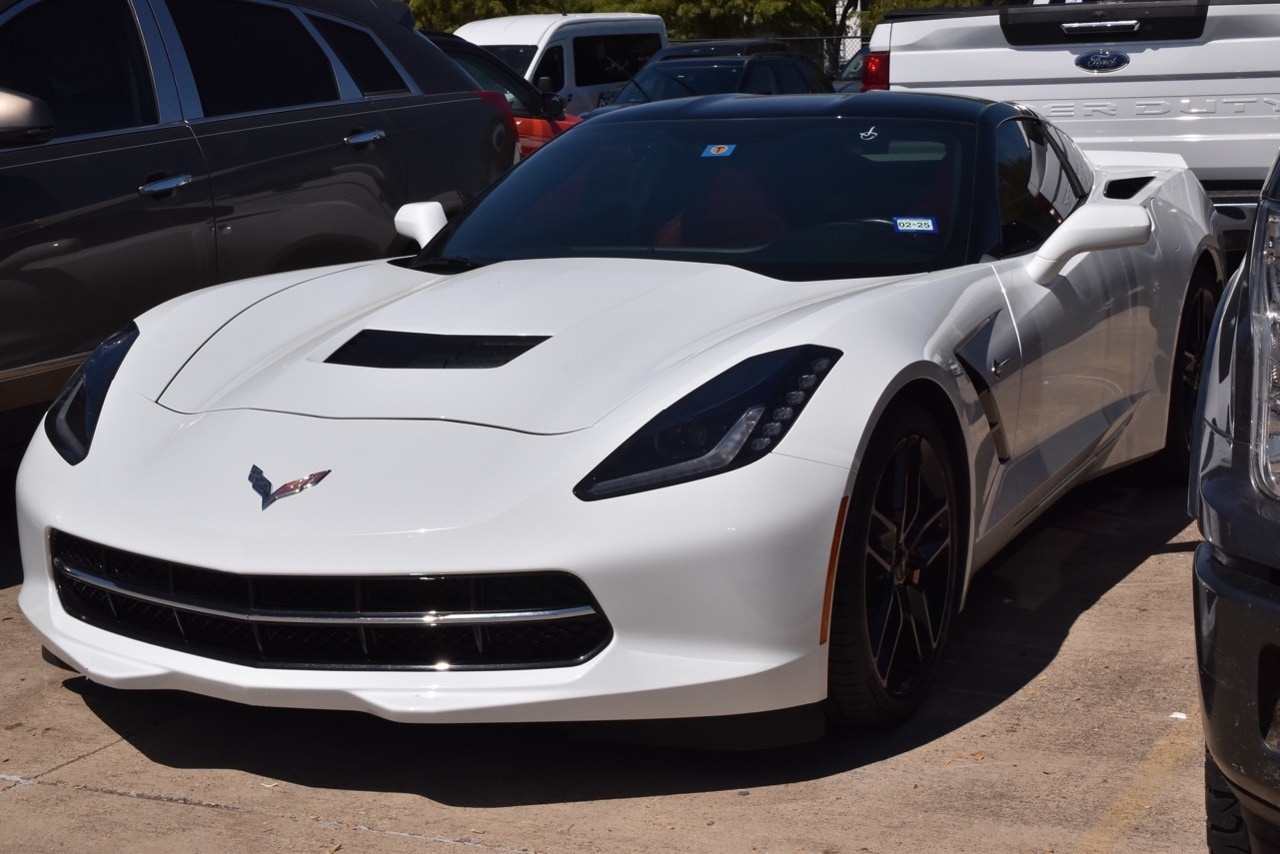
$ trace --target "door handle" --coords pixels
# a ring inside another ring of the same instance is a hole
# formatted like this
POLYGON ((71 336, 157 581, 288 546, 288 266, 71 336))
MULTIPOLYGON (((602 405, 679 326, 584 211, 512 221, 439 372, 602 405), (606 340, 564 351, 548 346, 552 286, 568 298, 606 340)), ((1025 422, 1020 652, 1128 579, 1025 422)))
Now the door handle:
POLYGON ((1139 29, 1139 21, 1135 20, 1086 22, 1072 23, 1062 23, 1061 29, 1065 35, 1071 36, 1075 35, 1080 36, 1095 35, 1101 33, 1133 33, 1139 29))
POLYGON ((385 139, 386 135, 385 131, 378 129, 369 131, 355 132, 344 138, 344 144, 353 147, 357 147, 369 144, 385 139))
POLYGON ((138 187, 138 194, 144 196, 159 196, 173 191, 194 181, 192 174, 182 174, 175 176, 151 181, 138 187))

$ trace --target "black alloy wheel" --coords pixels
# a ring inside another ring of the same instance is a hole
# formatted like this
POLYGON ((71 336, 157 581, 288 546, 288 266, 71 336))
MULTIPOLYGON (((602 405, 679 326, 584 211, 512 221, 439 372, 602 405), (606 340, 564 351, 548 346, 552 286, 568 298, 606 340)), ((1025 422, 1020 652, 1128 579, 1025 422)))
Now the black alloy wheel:
POLYGON ((945 436, 923 408, 911 402, 895 406, 885 417, 868 446, 850 504, 840 550, 833 607, 829 659, 828 709, 834 721, 863 726, 888 726, 906 719, 922 702, 938 664, 956 605, 963 547, 956 480, 945 436))
POLYGON ((1204 767, 1207 846, 1210 854, 1249 854, 1251 849, 1248 831, 1245 825, 1240 802, 1210 754, 1206 749, 1204 767))

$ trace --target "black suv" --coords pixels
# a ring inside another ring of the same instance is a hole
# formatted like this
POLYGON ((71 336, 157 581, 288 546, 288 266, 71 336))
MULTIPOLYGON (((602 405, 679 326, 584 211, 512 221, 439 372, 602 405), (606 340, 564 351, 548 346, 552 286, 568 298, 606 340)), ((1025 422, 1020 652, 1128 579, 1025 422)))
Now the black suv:
POLYGON ((1280 254, 1280 169, 1273 167, 1259 204, 1250 250, 1226 289, 1213 325, 1201 383, 1189 502, 1205 541, 1196 551, 1194 589, 1197 648, 1207 754, 1205 778, 1209 849, 1214 852, 1280 851, 1280 254))
POLYGON ((674 57, 648 63, 621 89, 608 106, 586 114, 583 118, 634 104, 700 95, 734 93, 775 94, 801 94, 833 91, 832 85, 818 65, 806 56, 796 53, 768 51, 736 56, 674 57))
POLYGON ((410 9, 395 0, 0 0, 0 414, 51 399, 70 371, 101 339, 154 303, 215 282, 294 268, 366 259, 411 248, 395 236, 394 213, 405 202, 435 199, 458 204, 483 189, 515 160, 514 124, 502 96, 487 92, 413 29, 410 9))

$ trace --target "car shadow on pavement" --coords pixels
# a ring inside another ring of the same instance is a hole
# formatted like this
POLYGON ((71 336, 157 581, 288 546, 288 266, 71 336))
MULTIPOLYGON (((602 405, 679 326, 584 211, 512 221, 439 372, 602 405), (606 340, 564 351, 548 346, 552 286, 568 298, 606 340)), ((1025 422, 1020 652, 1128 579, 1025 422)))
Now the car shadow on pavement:
POLYGON ((17 539, 16 509, 14 487, 17 466, 16 459, 10 465, 8 460, 3 456, 4 452, 0 447, 0 590, 21 584, 22 576, 17 539))
POLYGON ((486 808, 752 788, 827 777, 918 748, 980 717, 1033 681, 1053 660, 1077 619, 1152 554, 1191 551, 1192 544, 1171 542, 1188 524, 1183 487, 1150 485, 1150 473, 1139 469, 1105 478, 1071 493, 976 578, 954 630, 942 673, 928 702, 908 724, 882 732, 829 733, 818 741, 762 751, 707 751, 654 737, 645 727, 581 725, 403 725, 356 713, 254 708, 175 692, 127 692, 102 688, 75 676, 65 683, 96 715, 152 761, 175 768, 229 768, 300 785, 337 789, 412 793, 451 806, 486 808))

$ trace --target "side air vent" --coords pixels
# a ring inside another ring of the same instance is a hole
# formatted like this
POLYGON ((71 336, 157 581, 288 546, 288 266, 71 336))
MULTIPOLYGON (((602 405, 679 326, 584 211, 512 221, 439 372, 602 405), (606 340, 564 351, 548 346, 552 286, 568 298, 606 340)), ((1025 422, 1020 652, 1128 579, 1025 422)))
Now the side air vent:
POLYGON ((1107 183, 1104 193, 1106 198, 1124 200, 1133 198, 1153 180, 1151 176, 1140 177, 1114 180, 1107 183))
POLYGON ((326 363, 375 368, 436 369, 477 369, 501 367, 546 340, 548 336, 473 336, 422 334, 380 330, 363 330, 340 347, 327 359, 326 363))

